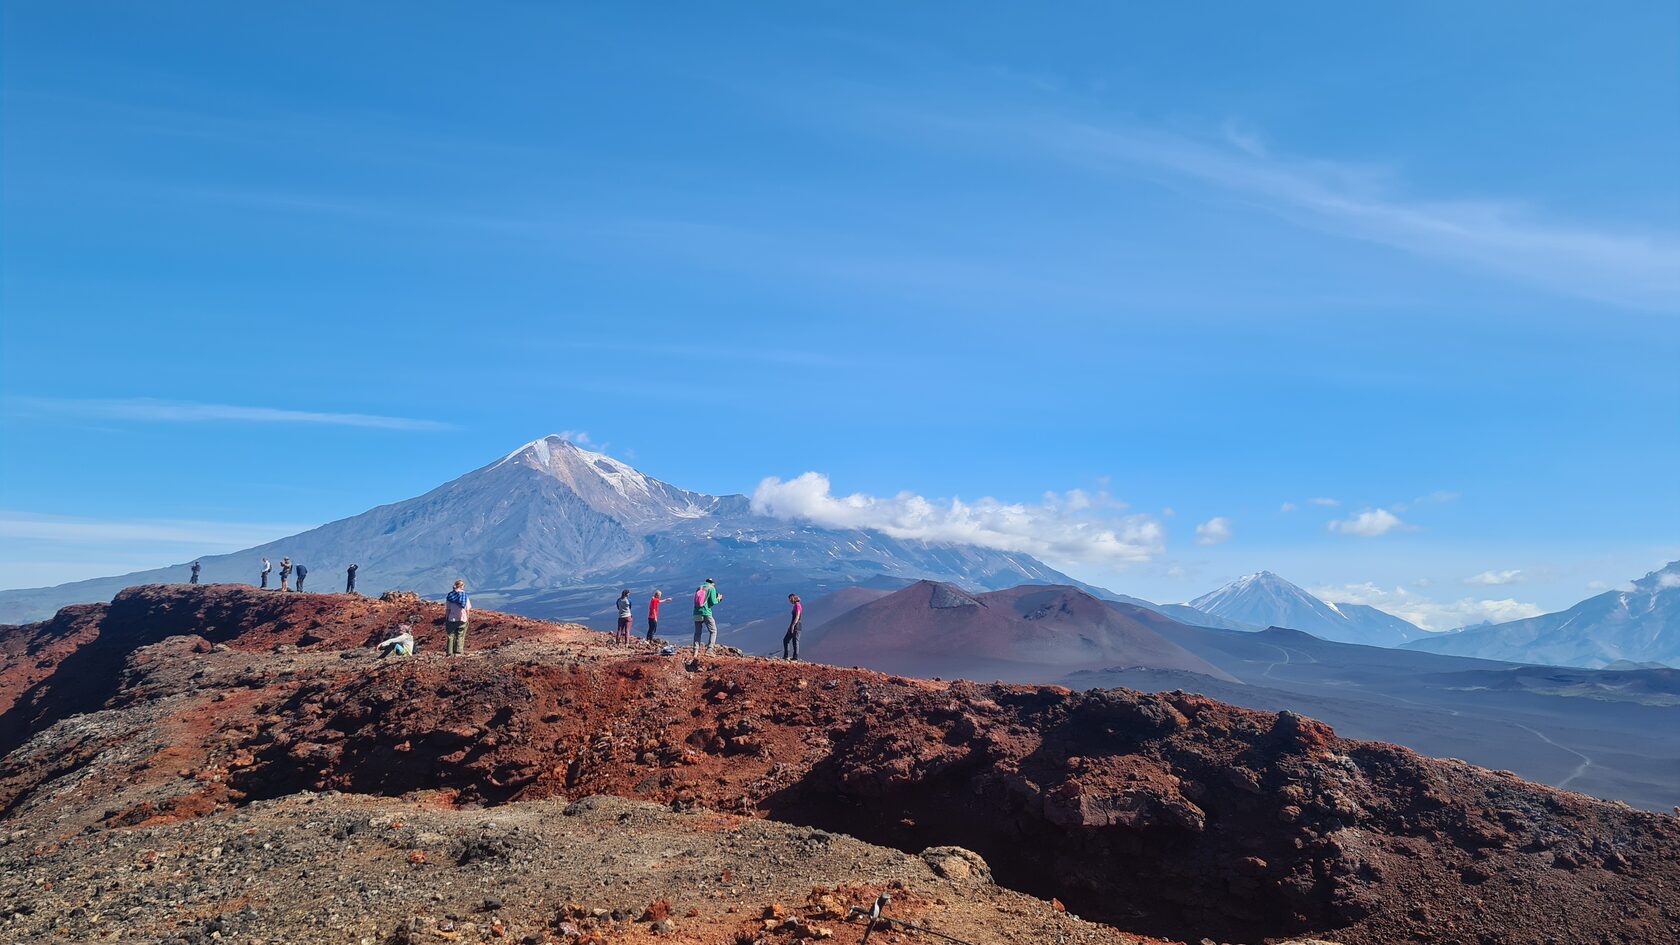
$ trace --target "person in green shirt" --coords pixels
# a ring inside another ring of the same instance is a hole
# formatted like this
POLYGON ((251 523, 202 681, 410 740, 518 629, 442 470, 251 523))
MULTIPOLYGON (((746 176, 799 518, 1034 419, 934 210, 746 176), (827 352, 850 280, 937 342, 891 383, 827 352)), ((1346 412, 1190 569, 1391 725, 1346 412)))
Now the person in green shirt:
POLYGON ((706 655, 711 656, 714 650, 717 632, 717 625, 712 610, 723 598, 712 578, 707 578, 695 593, 693 651, 695 659, 699 657, 701 650, 702 634, 706 634, 706 655))

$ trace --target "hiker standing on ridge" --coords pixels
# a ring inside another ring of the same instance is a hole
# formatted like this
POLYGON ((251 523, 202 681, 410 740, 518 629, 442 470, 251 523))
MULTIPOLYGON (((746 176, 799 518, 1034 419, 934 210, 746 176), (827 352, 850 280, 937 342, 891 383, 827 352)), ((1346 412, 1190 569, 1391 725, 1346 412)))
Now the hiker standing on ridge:
POLYGON ((280 574, 280 590, 284 592, 289 590, 288 584, 292 568, 292 564, 289 557, 283 557, 281 561, 280 574))
POLYGON ((629 589, 624 589, 616 602, 617 616, 617 622, 614 639, 616 643, 628 645, 630 641, 630 629, 633 618, 633 604, 631 600, 629 589))
POLYGON ((789 594, 788 599, 791 604, 790 623, 783 640, 784 652, 784 659, 798 660, 798 646, 799 638, 802 628, 802 604, 797 594, 789 594), (789 652, 791 644, 791 657, 789 652))
POLYGON ((356 587, 356 576, 359 565, 352 562, 347 569, 346 593, 355 593, 356 587))
POLYGON ((646 638, 649 643, 653 642, 657 631, 659 606, 663 603, 676 598, 661 597, 662 591, 656 588, 649 601, 647 620, 647 631, 646 638))
POLYGON ((470 600, 465 590, 465 580, 457 580, 446 597, 445 627, 446 631, 446 654, 451 655, 464 655, 468 618, 468 613, 472 607, 470 600))
POLYGON ((693 644, 694 657, 698 659, 701 648, 702 633, 706 632, 706 655, 711 656, 714 650, 717 633, 717 625, 712 610, 723 598, 712 578, 707 578, 695 593, 694 618, 695 626, 693 644))
POLYGON ((305 579, 307 572, 307 567, 299 563, 295 568, 297 577, 296 590, 302 592, 305 579))
POLYGON ((201 566, 200 562, 194 561, 191 566, 190 584, 197 585, 199 582, 201 566))
POLYGON ((272 569, 272 565, 270 561, 267 557, 262 557, 262 567, 260 577, 260 587, 264 589, 268 588, 269 575, 272 569))

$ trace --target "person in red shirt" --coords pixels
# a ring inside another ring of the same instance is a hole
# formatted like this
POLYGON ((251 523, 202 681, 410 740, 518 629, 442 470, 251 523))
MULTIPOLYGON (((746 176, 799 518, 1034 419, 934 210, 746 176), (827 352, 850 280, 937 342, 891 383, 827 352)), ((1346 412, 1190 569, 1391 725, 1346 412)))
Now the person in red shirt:
POLYGON ((647 631, 646 640, 653 643, 658 623, 658 614, 661 603, 674 599, 669 597, 661 597, 661 590, 655 589, 649 600, 647 619, 647 631))

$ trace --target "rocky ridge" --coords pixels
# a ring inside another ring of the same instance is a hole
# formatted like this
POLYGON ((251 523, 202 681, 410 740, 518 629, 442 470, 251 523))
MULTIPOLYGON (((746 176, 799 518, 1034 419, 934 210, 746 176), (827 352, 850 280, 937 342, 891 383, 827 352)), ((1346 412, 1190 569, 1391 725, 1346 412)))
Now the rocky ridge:
MULTIPOLYGON (((423 602, 171 585, 129 589, 109 604, 68 609, 46 623, 0 629, 0 800, 6 933, 57 929, 16 908, 51 882, 66 899, 148 894, 166 905, 150 923, 207 935, 197 923, 257 912, 241 941, 273 941, 322 917, 304 908, 312 896, 273 887, 386 890, 336 901, 371 901, 353 929, 380 942, 471 921, 475 940, 495 940, 491 924, 463 916, 475 892, 433 901, 435 852, 463 867, 457 844, 491 820, 546 825, 531 850, 568 847, 564 799, 616 796, 625 851, 513 870, 522 905, 488 911, 532 941, 635 941, 654 925, 610 919, 662 887, 635 844, 686 843, 744 880, 719 899, 714 885, 670 881, 666 898, 681 914, 665 932, 692 941, 780 940, 750 913, 815 885, 856 906, 898 882, 907 918, 920 909, 967 941, 1129 941, 1128 935, 1248 943, 1312 934, 1346 942, 1665 942, 1680 929, 1680 821, 1530 784, 1511 775, 1342 738, 1310 718, 1237 709, 1191 694, 930 682, 856 670, 723 656, 692 667, 647 647, 616 648, 586 629, 494 614, 478 615, 464 659, 435 655, 442 608, 423 602), (189 840, 195 830, 259 837, 271 848, 234 864, 263 890, 184 898, 191 870, 169 879, 110 851, 171 849, 196 857, 219 844, 189 840), (293 821, 436 817, 436 836, 392 861, 331 856, 293 821), (767 831, 791 845, 813 830, 867 850, 831 863, 777 852, 790 866, 764 871, 764 857, 710 849, 705 823, 767 831), (957 896, 907 855, 950 845, 972 850, 1005 888, 957 896), (647 882, 586 908, 589 931, 560 914, 582 886, 623 874, 647 882), (420 617, 421 655, 379 662, 368 650, 398 619, 420 617), (1016 909, 1036 927, 983 918, 1016 909), (1108 925, 1075 921, 1029 895, 1108 925)), ((80 917, 53 916, 65 928, 93 929, 86 904, 80 917)), ((836 923, 829 934, 855 941, 863 927, 836 923)))

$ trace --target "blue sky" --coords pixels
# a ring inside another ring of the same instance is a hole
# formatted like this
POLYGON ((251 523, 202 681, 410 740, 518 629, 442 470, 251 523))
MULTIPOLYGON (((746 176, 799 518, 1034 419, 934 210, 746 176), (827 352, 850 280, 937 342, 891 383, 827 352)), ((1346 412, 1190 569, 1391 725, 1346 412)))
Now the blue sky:
POLYGON ((0 587, 51 583, 219 552, 419 493, 547 432, 571 431, 663 480, 719 494, 819 472, 777 507, 818 517, 860 505, 903 525, 902 492, 929 498, 937 527, 974 523, 939 501, 958 498, 1016 523, 991 540, 1046 543, 1074 575, 1155 600, 1183 599, 1260 567, 1435 623, 1561 607, 1680 555, 1680 15, 1670 3, 1180 5, 1170 10, 958 4, 458 5, 17 2, 0 10, 0 398, 0 587))

